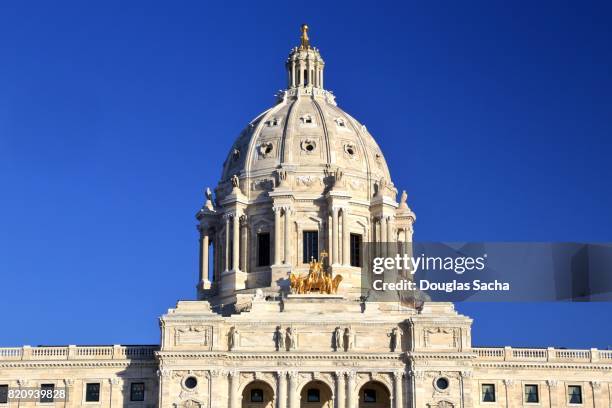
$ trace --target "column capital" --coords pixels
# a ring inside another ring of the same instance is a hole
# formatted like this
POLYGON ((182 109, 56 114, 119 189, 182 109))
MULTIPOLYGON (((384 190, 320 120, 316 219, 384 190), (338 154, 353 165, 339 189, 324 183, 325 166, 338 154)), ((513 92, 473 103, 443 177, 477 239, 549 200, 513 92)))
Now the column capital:
POLYGON ((405 371, 402 369, 398 369, 394 371, 393 370, 393 375, 396 380, 401 380, 405 374, 405 371))
POLYGON ((119 385, 121 381, 121 379, 116 377, 108 379, 108 380, 111 385, 119 385))
POLYGON ((234 211, 227 211, 229 212, 225 212, 222 216, 223 219, 228 220, 234 218, 234 217, 236 214, 236 212, 234 211))
POLYGON ((510 386, 514 385, 515 381, 512 379, 504 379, 503 382, 506 386, 510 386))
POLYGON ((300 372, 296 371, 292 370, 287 372, 288 375, 291 380, 295 380, 298 377, 299 373, 300 372))
POLYGON ((228 373, 229 377, 232 378, 239 377, 241 373, 239 370, 231 369, 233 370, 229 370, 228 373))
POLYGON ((350 370, 346 372, 347 377, 349 381, 355 380, 356 376, 356 371, 350 370))
POLYGON ((216 377, 220 377, 218 376, 224 377, 228 375, 228 371, 223 369, 212 369, 214 370, 209 370, 211 377, 215 378, 216 377))
POLYGON ((336 373, 335 374, 336 378, 340 379, 344 379, 348 372, 347 370, 338 370, 334 372, 336 373))
POLYGON ((591 381, 590 383, 594 390, 595 389, 600 389, 602 385, 603 384, 599 381, 591 381))
POLYGON ((286 379, 288 372, 287 370, 278 370, 280 371, 276 371, 276 374, 279 379, 284 378, 286 379))
POLYGON ((421 380, 425 378, 425 372, 421 370, 411 370, 409 374, 411 376, 415 378, 416 379, 421 380))
POLYGON ((473 373, 474 372, 467 370, 463 370, 465 371, 461 371, 461 376, 464 378, 471 378, 473 373))

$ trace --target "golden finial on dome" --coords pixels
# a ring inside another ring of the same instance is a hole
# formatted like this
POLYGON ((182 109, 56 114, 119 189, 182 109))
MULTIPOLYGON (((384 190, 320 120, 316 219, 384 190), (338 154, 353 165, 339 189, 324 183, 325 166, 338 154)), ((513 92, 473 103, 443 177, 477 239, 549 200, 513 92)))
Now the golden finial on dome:
POLYGON ((306 49, 310 48, 309 38, 307 32, 309 28, 307 24, 302 24, 301 29, 302 34, 301 35, 301 48, 306 49))

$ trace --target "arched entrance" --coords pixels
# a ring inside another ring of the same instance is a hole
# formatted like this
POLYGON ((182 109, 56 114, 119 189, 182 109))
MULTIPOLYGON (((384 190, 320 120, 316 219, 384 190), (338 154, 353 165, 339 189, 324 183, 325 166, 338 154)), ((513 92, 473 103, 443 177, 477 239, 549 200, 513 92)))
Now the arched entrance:
POLYGON ((358 408, 391 408, 390 392, 385 385, 377 381, 369 381, 362 386, 359 391, 359 401, 358 408))
POLYGON ((242 408, 274 408, 274 391, 270 385, 263 381, 256 380, 246 385, 242 393, 242 408))
POLYGON ((328 385, 321 381, 315 380, 309 382, 303 386, 300 395, 300 408, 333 408, 333 395, 332 391, 328 385))

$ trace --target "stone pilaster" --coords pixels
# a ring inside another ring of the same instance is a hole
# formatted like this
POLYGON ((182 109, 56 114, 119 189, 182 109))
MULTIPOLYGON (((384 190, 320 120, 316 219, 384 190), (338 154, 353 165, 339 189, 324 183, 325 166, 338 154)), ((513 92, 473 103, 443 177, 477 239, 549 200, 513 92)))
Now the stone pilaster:
POLYGON ((240 372, 235 370, 230 372, 229 373, 230 388, 229 399, 229 408, 240 408, 238 391, 240 375, 240 372))
MULTIPOLYGON (((110 407, 120 407, 124 405, 123 402, 122 383, 120 378, 109 378, 110 390, 110 407)), ((168 396, 163 394, 164 390, 168 391, 168 387, 164 387, 160 383, 160 407, 168 398, 168 396)))
POLYGON ((279 207, 274 207, 275 220, 274 227, 274 265, 281 265, 281 213, 282 209, 279 207))
POLYGON ((277 408, 287 408, 287 371, 277 371, 277 408))
POLYGON ((289 399, 288 397, 289 404, 289 408, 299 408, 300 404, 300 397, 297 392, 298 372, 292 371, 288 373, 289 377, 289 399))
POLYGON ((227 272, 230 268, 229 269, 230 261, 230 222, 231 214, 226 214, 224 215, 225 221, 225 246, 224 251, 223 251, 225 255, 224 260, 224 266, 223 270, 227 272))
POLYGON ((346 393, 346 384, 345 377, 346 371, 335 371, 336 383, 336 402, 335 406, 341 408, 342 408, 345 403, 346 393))
POLYGON ((355 408, 355 392, 355 388, 356 372, 350 370, 347 374, 347 391, 346 404, 346 408, 355 408))
POLYGON ((284 264, 290 265, 291 261, 291 237, 290 231, 291 209, 288 207, 284 207, 284 240, 283 238, 284 246, 284 264))
POLYGON ((395 408, 404 408, 403 403, 403 384, 404 370, 398 370, 394 372, 394 398, 395 408))
POLYGON ((342 262, 344 266, 350 266, 350 236, 348 214, 348 208, 344 207, 342 210, 342 221, 343 247, 342 252, 343 258, 343 262, 342 262))
POLYGON ((338 226, 339 218, 339 208, 332 208, 332 243, 331 247, 332 259, 332 265, 339 265, 338 242, 338 236, 339 224, 338 226))
POLYGON ((240 257, 240 221, 238 213, 233 213, 233 236, 232 243, 233 241, 232 254, 232 269, 236 271, 240 270, 239 269, 240 257))

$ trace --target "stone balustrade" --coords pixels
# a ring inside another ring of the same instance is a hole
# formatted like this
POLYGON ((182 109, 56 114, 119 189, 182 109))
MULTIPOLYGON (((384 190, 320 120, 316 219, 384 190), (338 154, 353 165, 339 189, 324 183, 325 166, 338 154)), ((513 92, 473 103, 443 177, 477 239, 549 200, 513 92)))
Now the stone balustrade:
POLYGON ((159 345, 131 346, 116 345, 108 346, 48 346, 32 347, 28 346, 7 348, 0 348, 0 361, 13 360, 94 360, 115 359, 130 360, 135 359, 140 360, 155 359, 155 351, 159 350, 159 345))
POLYGON ((489 361, 526 361, 549 362, 595 362, 612 363, 612 350, 584 349, 567 349, 545 348, 523 348, 501 347, 475 347, 471 349, 477 356, 478 360, 489 361))

